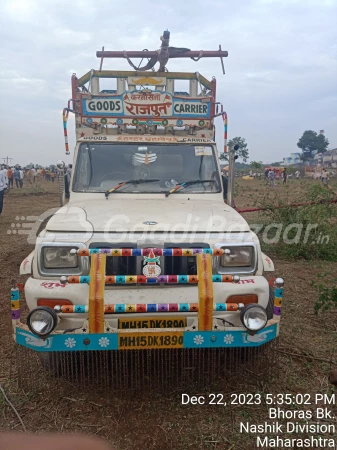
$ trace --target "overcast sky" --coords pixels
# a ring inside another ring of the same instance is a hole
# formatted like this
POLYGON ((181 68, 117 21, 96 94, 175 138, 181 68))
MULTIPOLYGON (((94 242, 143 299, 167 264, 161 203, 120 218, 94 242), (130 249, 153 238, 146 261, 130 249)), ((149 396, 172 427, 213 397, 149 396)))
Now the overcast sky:
MULTIPOLYGON (((226 75, 222 75, 220 60, 205 59, 196 63, 191 60, 171 60, 168 65, 169 70, 198 71, 208 78, 216 76, 218 83, 218 101, 222 101, 229 116, 228 137, 240 136, 245 138, 249 146, 251 160, 276 161, 298 150, 296 143, 305 130, 324 130, 332 148, 337 148, 337 0, 241 0, 237 2, 225 0, 173 0, 161 2, 154 0, 134 1, 94 0, 0 0, 0 88, 1 94, 0 113, 1 123, 0 157, 11 156, 14 163, 28 163, 51 164, 64 157, 64 147, 61 111, 71 96, 70 77, 74 71, 79 77, 92 68, 98 69, 99 62, 94 53, 104 45, 106 50, 127 50, 158 49, 163 30, 169 29, 171 33, 170 45, 198 50, 217 50, 220 43, 230 54, 225 60, 226 75)), ((104 69, 129 69, 127 61, 105 60, 104 69)), ((222 147, 221 119, 217 119, 219 146, 222 147)), ((75 147, 74 128, 69 130, 70 148, 75 147)))

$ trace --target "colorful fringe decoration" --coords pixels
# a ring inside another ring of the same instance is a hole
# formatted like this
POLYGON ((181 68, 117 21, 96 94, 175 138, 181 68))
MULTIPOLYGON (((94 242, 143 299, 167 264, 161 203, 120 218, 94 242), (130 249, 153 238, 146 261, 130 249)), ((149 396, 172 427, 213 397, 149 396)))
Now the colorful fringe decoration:
MULTIPOLYGON (((168 283, 177 284, 175 283, 192 284, 197 284, 199 280, 197 275, 160 275, 157 277, 147 277, 143 275, 117 275, 115 276, 105 276, 105 284, 109 285, 118 284, 133 284, 138 283, 145 284, 168 283)), ((80 283, 89 284, 91 279, 90 276, 67 276, 66 279, 66 283, 72 284, 76 284, 80 283)), ((212 282, 220 282, 229 283, 233 282, 233 276, 229 275, 212 275, 212 282)))
POLYGON ((227 113, 223 111, 222 116, 224 124, 224 153, 226 153, 228 152, 227 143, 227 138, 228 124, 228 120, 227 113))
POLYGON ((20 293, 19 288, 11 288, 11 302, 12 318, 12 322, 13 326, 17 325, 20 321, 20 293))
POLYGON ((79 256, 89 256, 93 254, 102 253, 108 256, 149 256, 151 250, 155 256, 194 256, 202 253, 211 255, 216 256, 222 256, 226 250, 219 248, 220 249, 202 248, 186 248, 188 249, 180 248, 138 248, 136 249, 132 248, 128 248, 120 249, 116 248, 106 249, 93 248, 91 249, 80 249, 76 251, 79 256))
POLYGON ((280 320, 280 318, 282 310, 283 289, 283 288, 284 287, 277 287, 275 288, 274 307, 274 319, 280 320))
POLYGON ((69 113, 69 109, 68 108, 64 108, 63 111, 63 123, 64 137, 65 143, 66 155, 68 155, 70 154, 69 149, 68 139, 67 126, 67 122, 69 113))
MULTIPOLYGON (((162 313, 171 312, 199 312, 199 307, 198 303, 176 303, 162 304, 108 304, 104 306, 104 314, 133 313, 147 313, 164 312, 162 313)), ((84 313, 88 313, 88 305, 62 305, 60 313, 76 313, 80 314, 84 313)), ((213 311, 229 311, 234 312, 239 310, 238 304, 234 303, 213 303, 213 311)))

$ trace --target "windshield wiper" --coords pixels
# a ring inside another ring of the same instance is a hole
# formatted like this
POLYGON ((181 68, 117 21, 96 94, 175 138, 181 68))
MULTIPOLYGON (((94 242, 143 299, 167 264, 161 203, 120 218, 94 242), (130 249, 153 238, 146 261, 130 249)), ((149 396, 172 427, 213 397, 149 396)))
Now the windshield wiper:
POLYGON ((165 197, 167 197, 171 194, 181 189, 194 184, 205 183, 209 182, 213 183, 216 181, 214 180, 191 180, 179 184, 174 188, 166 193, 165 192, 165 197))
POLYGON ((109 190, 108 189, 105 193, 106 200, 107 199, 111 192, 112 193, 119 189, 123 186, 129 184, 135 184, 148 183, 160 181, 159 179, 137 179, 135 180, 130 180, 122 182, 117 185, 113 188, 109 190))

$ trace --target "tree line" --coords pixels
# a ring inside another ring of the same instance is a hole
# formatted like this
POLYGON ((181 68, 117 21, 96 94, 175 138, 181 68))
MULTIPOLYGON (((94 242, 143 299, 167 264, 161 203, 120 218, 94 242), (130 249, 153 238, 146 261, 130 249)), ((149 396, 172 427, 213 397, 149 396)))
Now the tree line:
MULTIPOLYGON (((302 150, 301 157, 301 161, 307 161, 313 158, 316 153, 323 153, 327 151, 329 145, 329 141, 323 134, 310 130, 306 130, 301 137, 297 143, 297 147, 302 150)), ((236 153, 238 161, 239 160, 243 163, 247 162, 249 158, 249 152, 248 145, 245 139, 241 137, 235 137, 228 141, 228 151, 233 150, 235 145, 239 145, 239 149, 236 153)), ((262 164, 261 160, 258 162, 254 161, 250 164, 256 168, 260 168, 262 164)), ((220 160, 228 161, 228 153, 221 153, 220 160)))

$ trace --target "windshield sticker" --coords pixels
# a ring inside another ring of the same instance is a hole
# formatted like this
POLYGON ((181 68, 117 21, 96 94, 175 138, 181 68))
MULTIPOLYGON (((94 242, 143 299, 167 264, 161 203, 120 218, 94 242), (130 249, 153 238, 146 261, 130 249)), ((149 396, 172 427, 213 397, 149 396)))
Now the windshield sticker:
POLYGON ((147 151, 144 153, 134 153, 132 161, 134 166, 138 166, 142 164, 148 165, 151 163, 155 162, 157 158, 157 154, 152 152, 148 153, 147 151))
POLYGON ((195 155, 198 156, 210 156, 212 155, 212 151, 211 147, 197 146, 195 148, 195 155))
POLYGON ((155 256, 153 249, 150 249, 150 252, 148 256, 144 256, 143 269, 142 271, 145 277, 150 278, 157 278, 161 273, 160 261, 160 257, 159 256, 155 256))

